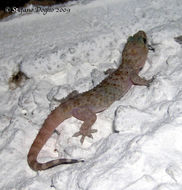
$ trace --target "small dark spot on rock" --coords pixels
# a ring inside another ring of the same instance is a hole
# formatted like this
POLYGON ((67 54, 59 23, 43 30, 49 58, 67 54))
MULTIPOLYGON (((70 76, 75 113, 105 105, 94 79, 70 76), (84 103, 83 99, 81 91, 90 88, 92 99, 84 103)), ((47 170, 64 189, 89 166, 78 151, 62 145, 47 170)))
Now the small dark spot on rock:
POLYGON ((8 82, 10 89, 12 89, 12 90, 20 86, 21 86, 22 82, 28 79, 28 77, 21 71, 19 71, 15 73, 10 78, 8 82))

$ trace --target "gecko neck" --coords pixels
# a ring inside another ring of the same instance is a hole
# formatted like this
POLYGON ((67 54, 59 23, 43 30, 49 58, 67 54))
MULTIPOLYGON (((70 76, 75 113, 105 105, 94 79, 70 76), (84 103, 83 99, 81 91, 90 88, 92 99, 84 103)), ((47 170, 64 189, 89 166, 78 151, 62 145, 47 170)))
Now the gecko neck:
POLYGON ((119 69, 117 69, 119 73, 123 73, 124 72, 130 74, 132 72, 134 72, 138 74, 140 70, 141 69, 137 69, 132 66, 132 62, 131 64, 127 63, 128 64, 123 63, 117 68, 119 69))

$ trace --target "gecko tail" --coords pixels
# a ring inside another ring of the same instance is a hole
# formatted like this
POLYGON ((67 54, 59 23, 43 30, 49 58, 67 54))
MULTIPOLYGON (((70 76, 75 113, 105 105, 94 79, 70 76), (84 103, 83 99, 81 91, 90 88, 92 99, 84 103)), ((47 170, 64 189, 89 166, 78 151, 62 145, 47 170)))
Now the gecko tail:
POLYGON ((65 110, 67 107, 67 105, 65 104, 60 106, 59 106, 49 114, 47 118, 44 122, 42 127, 36 137, 33 143, 30 148, 29 152, 27 156, 27 161, 31 169, 35 171, 44 170, 51 168, 58 165, 65 164, 71 164, 81 162, 83 162, 83 160, 71 159, 64 159, 64 158, 53 160, 43 163, 39 163, 37 160, 38 155, 41 150, 54 131, 56 127, 60 124, 66 119, 72 116, 69 111, 71 110, 67 109, 65 112, 65 110))
POLYGON ((44 170, 52 168, 59 165, 66 164, 72 164, 82 162, 84 162, 84 160, 68 159, 59 159, 55 160, 49 161, 45 163, 40 163, 35 160, 30 161, 32 162, 29 161, 29 165, 31 168, 32 169, 35 171, 44 170))

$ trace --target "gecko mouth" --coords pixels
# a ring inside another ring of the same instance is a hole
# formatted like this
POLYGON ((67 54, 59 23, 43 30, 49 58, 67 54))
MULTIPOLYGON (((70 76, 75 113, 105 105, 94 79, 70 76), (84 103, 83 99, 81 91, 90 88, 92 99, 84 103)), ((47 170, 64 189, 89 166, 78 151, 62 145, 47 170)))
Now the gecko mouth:
POLYGON ((155 50, 152 46, 148 44, 148 49, 154 52, 155 52, 155 50))

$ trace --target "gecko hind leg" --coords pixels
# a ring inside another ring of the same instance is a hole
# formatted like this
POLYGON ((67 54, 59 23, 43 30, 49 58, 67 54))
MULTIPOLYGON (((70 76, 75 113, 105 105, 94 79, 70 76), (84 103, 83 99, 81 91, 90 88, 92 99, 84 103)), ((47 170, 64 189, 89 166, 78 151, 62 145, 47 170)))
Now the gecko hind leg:
POLYGON ((73 137, 77 137, 81 135, 82 136, 80 140, 80 141, 82 145, 86 136, 90 138, 94 138, 93 137, 91 133, 94 133, 98 131, 95 129, 91 129, 91 127, 95 122, 97 118, 96 114, 90 109, 89 108, 88 106, 81 106, 83 107, 78 107, 73 109, 72 112, 72 116, 82 121, 84 121, 81 127, 79 132, 76 132, 73 136, 73 137))

